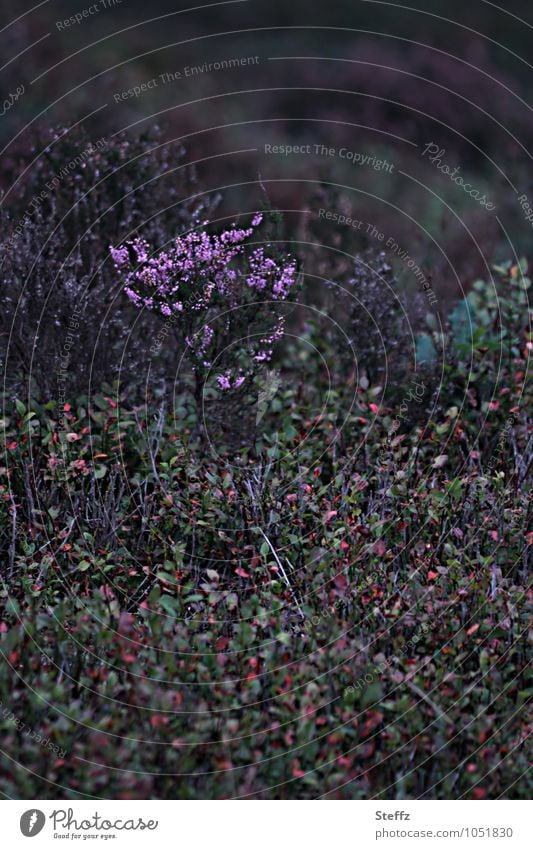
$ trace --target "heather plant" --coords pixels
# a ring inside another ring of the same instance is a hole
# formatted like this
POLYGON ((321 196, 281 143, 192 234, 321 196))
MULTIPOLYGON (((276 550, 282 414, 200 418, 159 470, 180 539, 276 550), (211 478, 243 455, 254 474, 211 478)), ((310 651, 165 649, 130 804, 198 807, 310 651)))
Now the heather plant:
MULTIPOLYGON (((82 396, 68 409, 69 439, 61 452, 52 411, 34 402, 29 410, 20 401, 4 422, 0 476, 0 556, 6 565, 0 595, 0 648, 7 661, 0 683, 0 725, 10 759, 0 763, 0 775, 10 797, 73 799, 97 795, 125 798, 353 798, 530 798, 527 739, 531 721, 531 590, 527 555, 533 540, 530 520, 531 418, 529 281, 524 265, 507 264, 470 299, 477 325, 467 348, 456 320, 443 330, 447 373, 434 408, 421 425, 411 425, 402 404, 376 403, 375 388, 358 385, 342 442, 336 437, 343 362, 332 359, 335 381, 318 369, 312 381, 319 396, 332 395, 319 416, 302 401, 294 356, 287 356, 281 390, 275 369, 266 368, 260 403, 277 402, 277 441, 252 474, 221 457, 211 458, 187 437, 194 423, 181 393, 172 414, 161 416, 152 401, 142 412, 130 403, 125 386, 119 396, 105 386, 90 409, 82 396), (5 707, 67 754, 56 758, 3 712, 5 707)), ((399 386, 404 401, 421 408, 422 383, 399 386)))
POLYGON ((329 336, 348 375, 357 373, 371 384, 389 384, 400 378, 404 379, 410 370, 409 357, 413 350, 413 333, 407 300, 400 288, 392 265, 385 252, 369 249, 355 257, 352 273, 349 277, 328 281, 326 303, 329 313, 339 323, 330 328, 329 336))
POLYGON ((239 228, 234 224, 219 234, 206 232, 207 220, 196 230, 177 237, 168 248, 156 252, 145 239, 136 239, 110 251, 125 295, 136 308, 154 314, 173 324, 190 361, 194 378, 194 394, 199 422, 206 385, 222 393, 238 390, 260 373, 272 359, 274 344, 282 339, 285 321, 283 305, 293 293, 297 279, 297 261, 289 256, 273 256, 272 250, 262 245, 247 248, 247 242, 263 221, 263 214, 257 213, 248 228, 239 228))
MULTIPOLYGON (((131 329, 135 311, 123 302, 117 305, 117 288, 112 262, 107 262, 109 241, 118 242, 132 236, 140 229, 156 245, 164 244, 168 230, 182 232, 215 207, 216 199, 204 194, 198 199, 195 170, 184 166, 184 150, 180 143, 163 143, 157 128, 137 136, 124 134, 91 142, 83 131, 62 129, 41 135, 29 150, 21 152, 20 179, 4 193, 0 207, 1 286, 0 305, 0 343, 10 385, 14 388, 32 379, 33 389, 46 397, 56 397, 60 362, 66 363, 68 396, 88 391, 91 381, 97 385, 119 373, 130 388, 139 383, 146 351, 146 333, 156 332, 157 322, 148 323, 141 338, 131 329)), ((165 348, 157 360, 158 374, 166 375, 171 356, 165 348)))

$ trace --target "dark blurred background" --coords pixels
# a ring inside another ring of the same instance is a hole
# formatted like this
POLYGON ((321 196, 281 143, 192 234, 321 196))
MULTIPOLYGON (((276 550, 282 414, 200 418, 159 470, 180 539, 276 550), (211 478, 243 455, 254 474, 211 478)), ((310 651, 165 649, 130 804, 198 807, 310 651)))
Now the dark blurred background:
MULTIPOLYGON (((30 6, 17 0, 3 0, 2 13, 4 66, 1 75, 2 101, 24 85, 24 93, 1 116, 2 185, 7 190, 36 152, 35 135, 52 126, 83 126, 92 140, 124 130, 134 134, 160 124, 164 139, 180 139, 197 170, 202 190, 224 194, 220 215, 248 212, 264 199, 284 211, 288 235, 301 242, 316 241, 317 209, 326 207, 369 222, 408 251, 432 279, 441 299, 454 297, 499 258, 529 253, 531 229, 517 198, 532 191, 529 146, 533 124, 528 98, 531 5, 523 0, 511 0, 503 10, 485 0, 428 0, 415 6, 372 0, 336 0, 330 3, 275 0, 250 0, 216 3, 189 10, 184 4, 109 0, 69 2, 49 0, 25 15, 30 6), (429 142, 444 150, 443 160, 496 206, 489 213, 421 154, 429 142), (342 148, 392 163, 391 170, 355 165, 338 153, 342 148), (309 144, 311 152, 284 156, 265 153, 264 145, 309 144), (314 144, 336 149, 334 156, 314 155, 314 144), (80 23, 64 21, 86 10, 80 23), (140 94, 127 93, 138 85, 140 94)), ((372 245, 366 229, 341 234, 338 227, 322 222, 320 239, 351 251, 372 245)))

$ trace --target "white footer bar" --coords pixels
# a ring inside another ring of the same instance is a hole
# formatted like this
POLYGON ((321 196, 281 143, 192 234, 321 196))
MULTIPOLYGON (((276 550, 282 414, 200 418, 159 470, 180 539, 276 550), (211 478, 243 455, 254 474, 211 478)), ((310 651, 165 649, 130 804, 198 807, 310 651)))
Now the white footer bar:
POLYGON ((499 847, 503 849, 529 849, 533 848, 532 803, 525 801, 402 801, 395 802, 343 801, 333 803, 313 801, 248 801, 242 804, 231 804, 225 801, 37 801, 4 801, 2 807, 2 845, 6 847, 31 846, 35 848, 76 844, 85 846, 140 847, 208 849, 357 849, 399 847, 426 849, 433 847, 499 847))

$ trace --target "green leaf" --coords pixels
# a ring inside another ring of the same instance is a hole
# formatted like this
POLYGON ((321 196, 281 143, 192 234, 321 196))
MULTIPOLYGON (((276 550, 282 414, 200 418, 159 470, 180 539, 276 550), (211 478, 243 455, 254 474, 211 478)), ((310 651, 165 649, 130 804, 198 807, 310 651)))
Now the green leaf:
POLYGON ((463 486, 462 482, 460 478, 455 478, 448 486, 448 491, 455 502, 460 499, 462 495, 463 491, 463 486))
POLYGON ((159 569, 156 573, 156 578, 163 581, 167 583, 175 584, 173 577, 173 575, 167 572, 159 569))
POLYGON ((416 354, 417 362, 422 363, 433 363, 437 357, 437 353, 430 337, 428 334, 422 333, 416 340, 416 354))
POLYGON ((172 597, 168 595, 162 595, 159 601, 159 604, 168 614, 173 615, 179 613, 180 607, 179 600, 172 597))
POLYGON ((229 593, 225 600, 226 605, 229 610, 233 610, 237 607, 238 603, 238 597, 236 593, 229 593))
POLYGON ((363 692, 360 702, 360 705, 363 709, 377 702, 380 702, 383 696, 383 689, 381 684, 379 681, 375 681, 368 686, 363 692))
POLYGON ((161 594, 161 589, 159 585, 155 585, 150 592, 148 598, 148 602, 149 600, 150 604, 154 604, 159 598, 161 594))

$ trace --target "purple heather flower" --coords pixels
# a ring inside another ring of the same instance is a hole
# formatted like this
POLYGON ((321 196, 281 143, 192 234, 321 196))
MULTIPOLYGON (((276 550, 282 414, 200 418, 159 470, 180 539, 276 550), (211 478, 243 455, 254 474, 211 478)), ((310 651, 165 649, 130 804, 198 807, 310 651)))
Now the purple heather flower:
MULTIPOLYGON (((152 248, 143 239, 135 239, 118 248, 111 247, 110 252, 118 272, 122 279, 126 296, 138 308, 147 308, 158 312, 164 317, 179 313, 181 322, 191 328, 185 341, 197 366, 210 367, 209 351, 214 339, 214 332, 209 323, 217 310, 228 316, 238 306, 251 306, 258 300, 257 311, 262 302, 286 300, 296 280, 296 261, 290 258, 276 259, 266 255, 262 246, 245 253, 245 243, 262 221, 262 213, 256 213, 249 228, 239 228, 235 225, 219 234, 209 234, 205 228, 208 222, 202 222, 197 229, 177 237, 169 248, 151 256, 152 248)), ((249 354, 256 363, 267 362, 272 355, 272 345, 283 336, 283 320, 278 316, 278 322, 271 334, 252 345, 249 354)), ((240 387, 247 376, 234 377, 231 369, 216 378, 221 389, 240 387)), ((228 318, 228 328, 232 321, 228 318)))
POLYGON ((231 384, 229 379, 227 375, 223 374, 218 376, 217 379, 218 384, 220 389, 225 390, 231 389, 230 388, 231 384))
POLYGON ((127 263, 129 259, 128 251, 126 247, 116 249, 110 245, 110 252, 116 267, 119 267, 127 263))
POLYGON ((231 369, 227 369, 223 374, 217 376, 218 387, 223 390, 226 391, 232 388, 237 389, 244 383, 246 376, 242 375, 234 379, 233 378, 233 373, 231 369))

